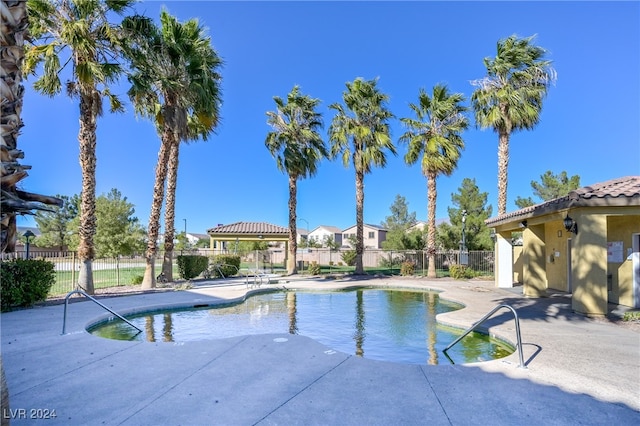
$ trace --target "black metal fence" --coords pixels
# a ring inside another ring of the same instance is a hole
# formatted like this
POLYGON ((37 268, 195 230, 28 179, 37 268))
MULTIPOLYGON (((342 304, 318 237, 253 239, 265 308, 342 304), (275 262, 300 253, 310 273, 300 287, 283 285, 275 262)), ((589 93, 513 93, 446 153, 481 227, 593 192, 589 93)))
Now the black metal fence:
MULTIPOLYGON (((145 260, 143 255, 93 259, 92 268, 95 289, 134 285, 141 281, 145 268, 145 260)), ((366 272, 391 275, 399 274, 403 262, 413 263, 415 275, 427 275, 428 259, 425 251, 398 251, 366 249, 363 255, 363 264, 366 272)), ((327 248, 299 249, 296 258, 300 273, 309 273, 310 267, 319 268, 321 273, 348 273, 354 271, 354 266, 349 264, 350 250, 331 250, 327 248)), ((76 289, 80 264, 76 252, 35 251, 31 250, 28 256, 33 259, 43 259, 53 263, 56 274, 56 282, 50 291, 50 295, 60 295, 76 289)), ((258 270, 273 273, 283 273, 286 269, 284 249, 273 249, 264 251, 253 251, 241 254, 241 264, 240 273, 258 270)), ((478 275, 493 276, 495 260, 493 251, 469 251, 468 256, 468 267, 478 275)), ((458 251, 441 251, 436 253, 435 264, 438 277, 448 276, 449 267, 465 260, 458 251)), ((198 254, 207 256, 212 258, 216 255, 233 253, 204 249, 196 249, 188 251, 174 251, 174 258, 182 254, 198 254)), ((4 253, 1 259, 6 260, 26 257, 26 252, 4 253)), ((160 272, 164 253, 160 252, 156 258, 156 273, 160 272)), ((174 278, 178 277, 177 267, 174 260, 174 278)))

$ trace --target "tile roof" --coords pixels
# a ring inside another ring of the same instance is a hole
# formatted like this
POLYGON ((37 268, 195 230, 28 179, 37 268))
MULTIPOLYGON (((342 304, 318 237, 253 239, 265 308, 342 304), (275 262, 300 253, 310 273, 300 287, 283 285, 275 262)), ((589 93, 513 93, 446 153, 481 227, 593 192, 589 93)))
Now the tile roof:
POLYGON ((229 225, 218 225, 218 226, 207 230, 208 235, 209 234, 265 234, 274 235, 279 234, 288 236, 289 230, 288 228, 263 222, 237 222, 229 225))
POLYGON ((576 207, 617 206, 640 205, 640 176, 626 176, 579 188, 562 197, 551 200, 492 218, 487 219, 484 223, 488 226, 494 226, 522 219, 558 211, 569 208, 576 207))

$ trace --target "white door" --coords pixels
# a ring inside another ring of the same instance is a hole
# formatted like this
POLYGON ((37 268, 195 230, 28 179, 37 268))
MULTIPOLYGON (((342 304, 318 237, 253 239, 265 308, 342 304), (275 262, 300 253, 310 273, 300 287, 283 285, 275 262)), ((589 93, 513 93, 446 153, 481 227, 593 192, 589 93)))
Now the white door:
POLYGON ((633 281, 633 285, 634 307, 639 309, 640 305, 640 233, 632 234, 632 255, 633 281))
POLYGON ((567 257, 566 255, 567 261, 567 291, 568 293, 572 293, 572 259, 571 254, 572 244, 572 240, 570 237, 567 241, 567 257))

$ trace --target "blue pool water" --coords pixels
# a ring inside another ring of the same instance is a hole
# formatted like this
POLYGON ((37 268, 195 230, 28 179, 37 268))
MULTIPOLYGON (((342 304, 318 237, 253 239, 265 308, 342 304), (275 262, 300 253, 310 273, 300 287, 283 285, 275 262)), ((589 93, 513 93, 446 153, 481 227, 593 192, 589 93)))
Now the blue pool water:
POLYGON ((243 303, 222 307, 193 308, 188 310, 156 312, 127 318, 145 332, 141 333, 119 320, 100 324, 89 330, 94 335, 107 338, 126 340, 181 342, 255 334, 278 333, 300 334, 314 339, 335 350, 372 359, 413 364, 441 364, 474 362, 505 357, 514 351, 510 346, 482 334, 474 333, 464 339, 445 354, 441 351, 461 334, 463 330, 438 325, 434 317, 440 313, 460 309, 461 305, 440 299, 436 292, 369 289, 329 292, 279 292, 258 294, 250 297, 243 303))

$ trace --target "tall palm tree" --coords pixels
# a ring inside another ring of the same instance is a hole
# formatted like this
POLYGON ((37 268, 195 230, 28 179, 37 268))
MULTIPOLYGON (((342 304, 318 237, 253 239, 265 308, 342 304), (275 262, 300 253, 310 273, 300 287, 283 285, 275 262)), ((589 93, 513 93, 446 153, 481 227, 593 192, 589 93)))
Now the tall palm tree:
POLYGON ((156 170, 153 197, 149 222, 146 266, 142 288, 152 288, 156 286, 155 268, 161 209, 164 196, 165 183, 167 183, 167 199, 165 221, 165 257, 163 271, 168 279, 172 277, 171 265, 175 227, 175 195, 178 167, 179 145, 182 141, 202 139, 206 140, 219 124, 219 108, 221 104, 221 76, 218 71, 223 63, 196 18, 182 23, 162 9, 159 28, 148 18, 137 16, 125 20, 123 25, 128 35, 129 43, 125 50, 132 63, 132 71, 129 76, 131 87, 128 92, 138 114, 151 118, 155 122, 161 141, 156 170))
POLYGON ((524 129, 530 130, 539 122, 543 100, 547 93, 549 87, 556 79, 556 72, 551 66, 552 61, 544 59, 546 53, 544 49, 533 44, 534 36, 519 38, 514 35, 497 42, 497 56, 494 58, 484 57, 484 64, 487 70, 487 76, 471 83, 477 88, 473 93, 471 99, 475 115, 476 124, 482 128, 491 128, 499 135, 498 154, 498 215, 506 213, 509 151, 510 136, 512 132, 524 129))
POLYGON ((0 147, 1 168, 0 179, 1 183, 0 204, 0 252, 14 252, 17 238, 16 215, 21 214, 33 214, 33 210, 52 211, 47 205, 62 206, 63 199, 29 193, 18 189, 17 184, 26 177, 29 166, 20 164, 18 160, 24 157, 23 151, 19 150, 17 144, 20 130, 23 126, 21 115, 24 93, 22 66, 25 56, 24 41, 29 38, 27 9, 24 0, 3 0, 0 45, 2 62, 1 85, 0 83, 1 103, 0 120, 2 132, 2 143, 0 147))
POLYGON ((298 86, 294 86, 292 90, 288 95, 286 102, 278 96, 274 97, 277 109, 266 113, 268 117, 267 123, 274 129, 266 136, 265 145, 276 161, 278 169, 288 174, 289 180, 289 253, 287 261, 287 274, 296 274, 297 230, 297 215, 296 211, 297 201, 297 180, 316 175, 319 161, 329 156, 324 142, 318 131, 323 125, 321 114, 315 111, 321 100, 301 94, 298 86))
POLYGON ((356 261, 355 274, 364 274, 362 258, 364 249, 363 238, 364 175, 372 171, 372 166, 386 167, 386 149, 396 156, 396 149, 391 139, 388 121, 395 116, 386 107, 388 96, 379 91, 377 84, 378 79, 368 80, 358 78, 351 82, 346 83, 347 90, 343 92, 344 105, 336 103, 329 106, 336 111, 329 130, 331 149, 330 153, 332 158, 342 155, 343 164, 348 167, 351 160, 355 170, 356 198, 356 261))
POLYGON ((436 205, 437 193, 436 180, 439 175, 443 174, 448 176, 454 171, 464 146, 460 133, 468 127, 468 120, 463 113, 468 109, 461 104, 465 99, 461 93, 450 93, 445 85, 435 85, 431 96, 421 89, 418 104, 409 104, 417 119, 409 118, 400 119, 408 129, 400 138, 400 142, 408 142, 408 151, 405 157, 406 164, 415 164, 421 156, 421 164, 423 173, 427 179, 428 219, 427 253, 428 257, 428 277, 435 278, 436 274, 435 262, 436 244, 436 205))
POLYGON ((120 43, 118 28, 109 22, 109 17, 115 14, 121 15, 133 4, 135 0, 27 0, 31 36, 40 43, 35 44, 26 51, 24 68, 26 73, 35 73, 38 64, 43 63, 41 74, 34 84, 34 88, 45 95, 53 97, 62 91, 61 75, 68 66, 72 68, 66 75, 65 91, 70 97, 79 99, 80 117, 80 126, 78 135, 82 181, 78 255, 80 262, 78 285, 90 294, 94 292, 92 269, 92 261, 95 255, 94 238, 96 227, 95 175, 96 167, 97 119, 103 113, 103 97, 108 97, 112 112, 124 110, 119 99, 110 92, 109 85, 115 82, 121 74, 122 68, 117 61, 120 43))

